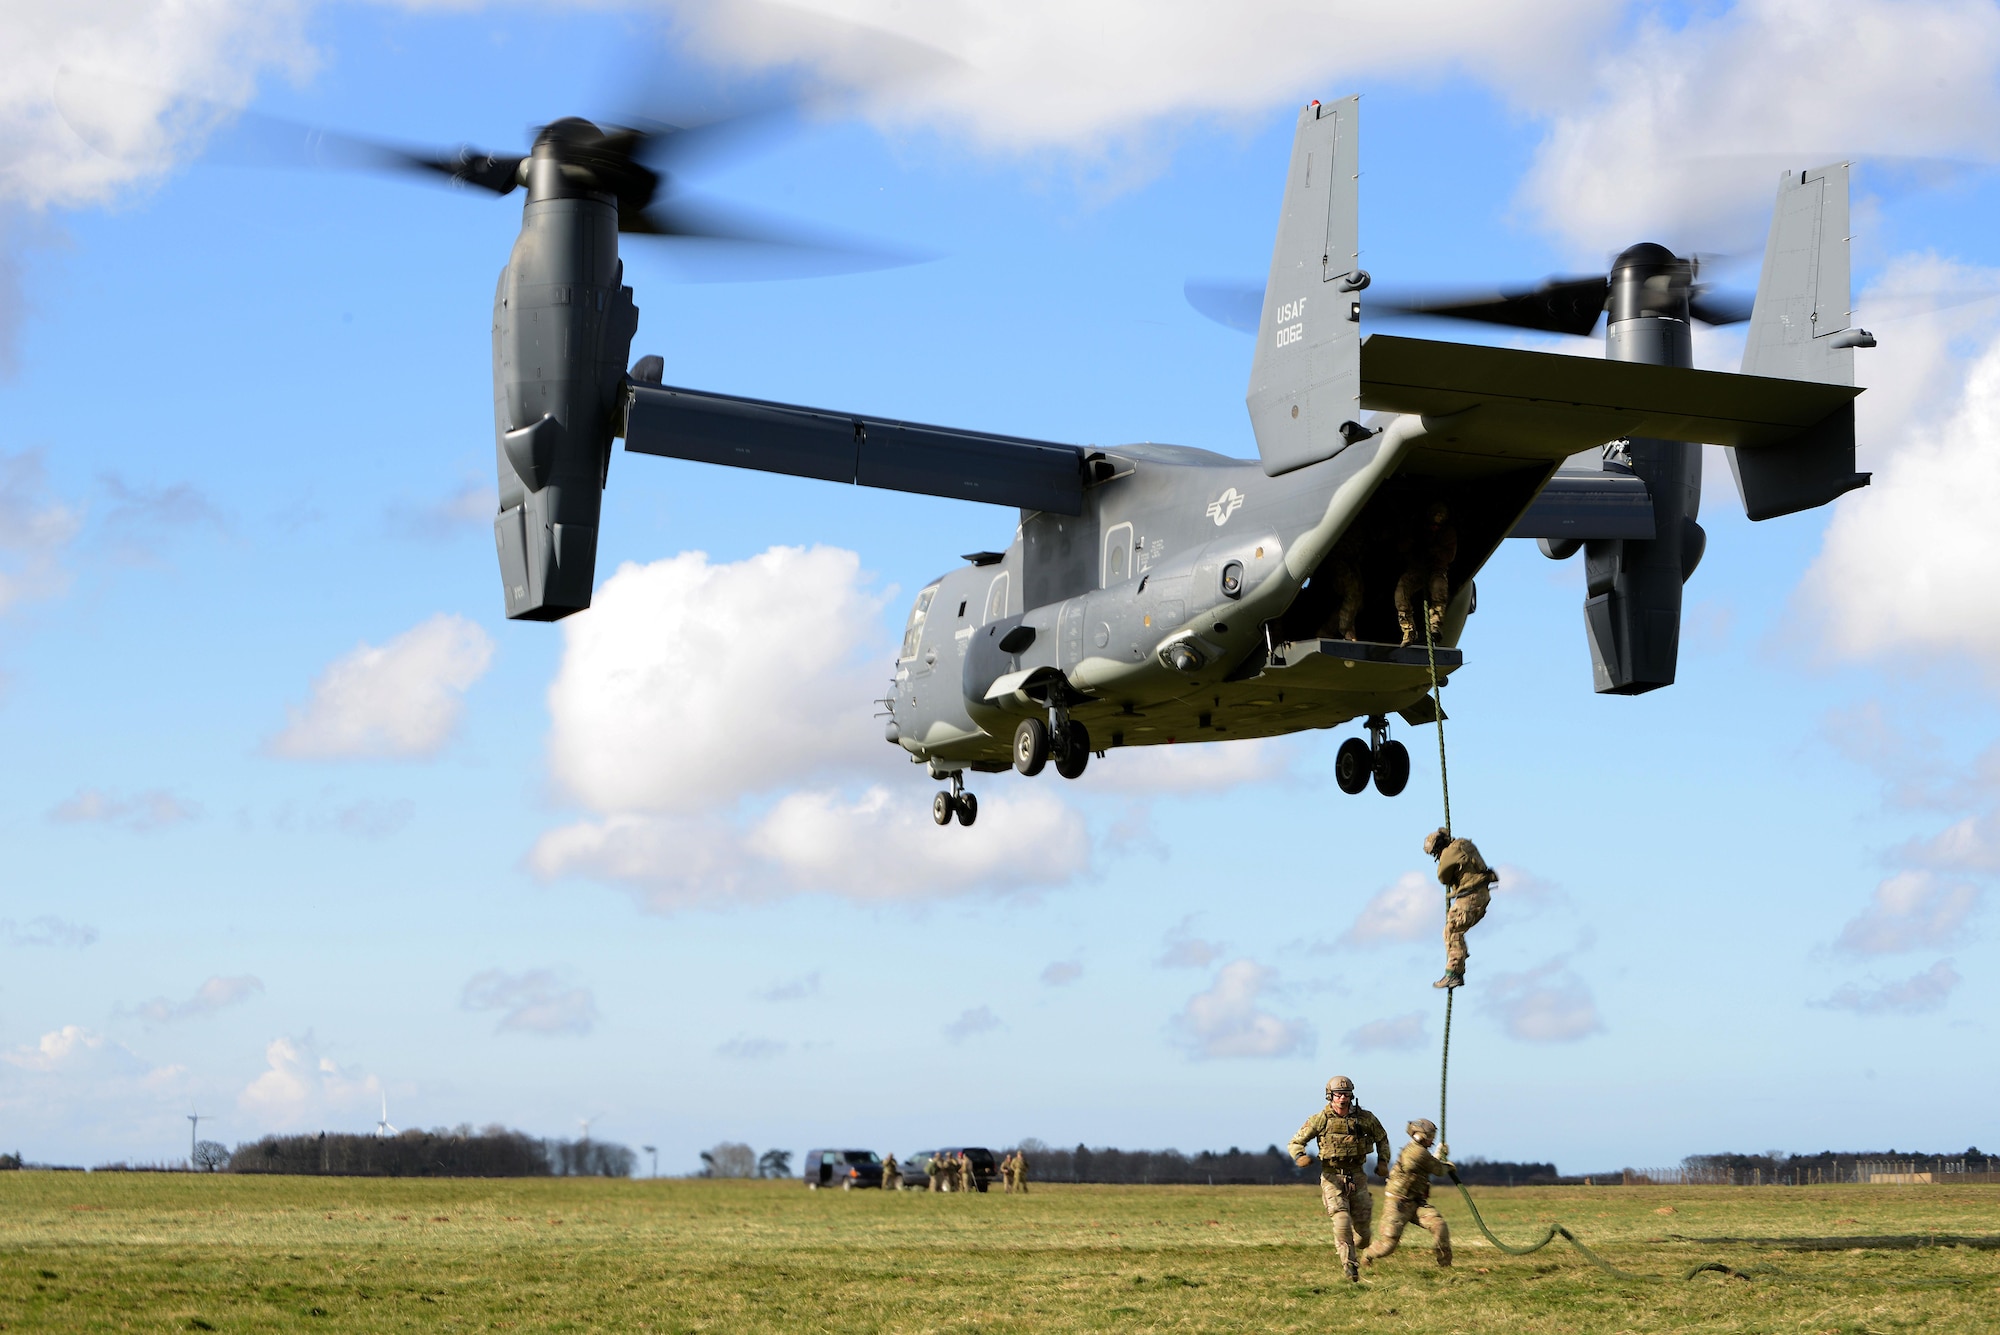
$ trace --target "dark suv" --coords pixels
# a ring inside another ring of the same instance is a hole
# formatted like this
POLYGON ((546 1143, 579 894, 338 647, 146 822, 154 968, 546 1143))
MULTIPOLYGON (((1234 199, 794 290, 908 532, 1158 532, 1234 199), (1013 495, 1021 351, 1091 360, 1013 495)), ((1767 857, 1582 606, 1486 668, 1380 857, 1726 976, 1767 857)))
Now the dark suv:
POLYGON ((882 1187, 883 1165, 876 1152, 865 1150, 814 1149, 807 1154, 803 1174, 808 1189, 831 1188, 835 1186, 848 1190, 859 1188, 878 1188, 882 1187))
POLYGON ((998 1177, 998 1164, 991 1150, 983 1147, 946 1147, 914 1154, 902 1164, 906 1187, 921 1190, 929 1187, 925 1166, 933 1155, 949 1159, 954 1158, 962 1150, 971 1162, 978 1192, 987 1192, 990 1183, 998 1177))

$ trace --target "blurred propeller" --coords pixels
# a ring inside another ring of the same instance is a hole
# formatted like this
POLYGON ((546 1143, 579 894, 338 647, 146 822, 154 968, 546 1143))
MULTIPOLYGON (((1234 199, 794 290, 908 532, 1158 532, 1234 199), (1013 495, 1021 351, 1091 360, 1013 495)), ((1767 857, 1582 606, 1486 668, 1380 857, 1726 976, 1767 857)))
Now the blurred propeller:
MULTIPOLYGON (((797 120, 798 107, 786 103, 689 125, 648 122, 628 127, 571 117, 557 120, 535 130, 535 150, 525 154, 493 153, 463 145, 448 149, 417 147, 332 131, 190 97, 63 70, 57 75, 55 107, 80 138, 106 156, 126 160, 159 146, 160 138, 146 129, 165 119, 198 130, 193 136, 208 161, 222 165, 412 173, 504 196, 525 184, 529 164, 537 153, 553 160, 569 185, 615 198, 621 232, 633 235, 730 244, 722 269, 749 263, 752 277, 795 277, 894 267, 934 258, 784 222, 677 190, 673 171, 739 159, 782 125, 797 120), (798 252, 784 261, 758 251, 798 252)), ((713 250, 694 265, 693 278, 727 278, 716 263, 724 254, 713 250)))

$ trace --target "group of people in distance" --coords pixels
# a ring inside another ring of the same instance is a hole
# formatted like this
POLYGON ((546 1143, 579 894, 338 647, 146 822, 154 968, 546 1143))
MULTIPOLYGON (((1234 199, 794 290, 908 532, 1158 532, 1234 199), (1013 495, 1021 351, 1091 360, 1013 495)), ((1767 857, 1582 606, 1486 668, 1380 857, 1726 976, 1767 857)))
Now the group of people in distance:
MULTIPOLYGON (((951 1154, 935 1153, 926 1158, 924 1169, 931 1192, 969 1192, 980 1190, 977 1166, 962 1149, 951 1154)), ((1027 1190, 1028 1160, 1018 1149, 1005 1155, 999 1166, 1004 1191, 1009 1194, 1017 1190, 1025 1194, 1027 1190)), ((903 1169, 892 1152, 884 1160, 882 1185, 885 1190, 899 1190, 904 1184, 903 1169)))

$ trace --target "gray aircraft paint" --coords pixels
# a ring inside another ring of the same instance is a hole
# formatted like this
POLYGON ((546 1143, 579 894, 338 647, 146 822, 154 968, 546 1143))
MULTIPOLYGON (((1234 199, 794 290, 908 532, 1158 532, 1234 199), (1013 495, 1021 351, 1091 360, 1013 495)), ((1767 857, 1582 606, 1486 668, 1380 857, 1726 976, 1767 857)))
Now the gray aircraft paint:
MULTIPOLYGON (((1254 461, 1153 442, 1096 449, 666 387, 657 357, 619 374, 637 317, 617 261, 617 199, 565 183, 559 137, 545 132, 525 170, 529 192, 522 232, 495 299, 495 421, 502 508, 496 527, 509 616, 550 620, 588 605, 599 501, 613 435, 631 451, 1023 507, 1006 552, 949 572, 924 589, 889 695, 888 737, 937 776, 1007 767, 1015 728, 1029 718, 1085 727, 1091 749, 1278 735, 1365 718, 1429 722, 1430 654, 1396 646, 1389 592, 1406 559, 1395 554, 1431 501, 1446 500, 1460 540, 1435 660, 1440 679, 1462 667, 1458 645, 1476 602, 1475 576, 1509 533, 1686 561, 1701 441, 1736 447, 1761 486, 1803 494, 1852 457, 1852 389, 1819 345, 1747 369, 1784 370, 1787 378, 1695 371, 1659 311, 1613 312, 1612 361, 1359 334, 1358 103, 1353 99, 1301 111, 1246 399, 1260 454, 1254 461), (1314 579, 1346 534, 1366 593, 1360 642, 1329 639, 1334 587, 1314 579), (1558 471, 1567 459, 1622 437, 1679 467, 1558 471)), ((1777 311, 1807 283, 1814 309, 1831 309, 1845 274, 1845 173, 1805 173, 1807 195, 1781 205, 1757 309, 1777 311), (1841 195, 1837 262, 1827 259, 1834 194, 1841 195)), ((1629 602, 1641 598, 1620 557, 1629 602)))

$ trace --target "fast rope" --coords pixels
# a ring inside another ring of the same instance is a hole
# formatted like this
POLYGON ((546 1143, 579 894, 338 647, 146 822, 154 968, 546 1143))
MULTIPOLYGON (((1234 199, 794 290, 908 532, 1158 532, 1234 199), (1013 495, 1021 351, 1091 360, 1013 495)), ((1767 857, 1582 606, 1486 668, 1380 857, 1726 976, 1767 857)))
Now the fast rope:
MULTIPOLYGON (((1430 603, 1426 598, 1423 607, 1427 656, 1430 676, 1434 723, 1437 733, 1444 820, 1443 828, 1448 842, 1451 836, 1451 817, 1447 761, 1444 733, 1445 715, 1441 705, 1440 686, 1436 662, 1430 603)), ((1449 1145, 1447 1110, 1449 1047, 1456 988, 1446 988, 1447 1005, 1444 1026, 1440 1080, 1439 1141, 1441 1145, 1449 1145)), ((1447 914, 1450 906, 1450 895, 1447 889, 1447 914)))
MULTIPOLYGON (((1551 1223, 1542 1237, 1531 1245, 1517 1248, 1502 1242, 1488 1227, 1464 1184, 1453 1170, 1451 1177, 1481 1232, 1493 1246, 1510 1256, 1528 1256, 1547 1246, 1560 1235, 1597 1268, 1617 1278, 1629 1281, 1647 1281, 1659 1278, 1625 1272, 1601 1258, 1560 1223, 1551 1223)), ((1434 720, 1437 733, 1445 834, 1448 842, 1451 837, 1451 814, 1444 723, 1431 614, 1431 605, 1427 599, 1422 605, 1434 720)), ((1447 1107, 1450 1040, 1456 988, 1447 988, 1440 1075, 1439 1145, 1448 1146, 1447 1107)), ((1686 1272, 1685 1280, 1710 1271, 1745 1280, 1749 1277, 1720 1262, 1706 1262, 1686 1272)), ((1450 907, 1450 892, 1447 888, 1447 913, 1450 907)))

